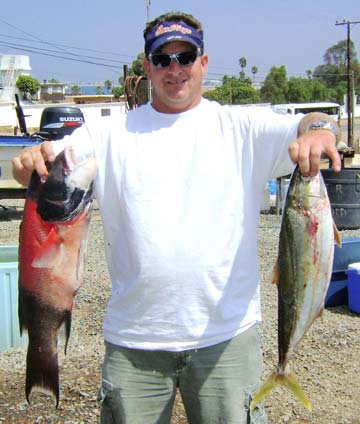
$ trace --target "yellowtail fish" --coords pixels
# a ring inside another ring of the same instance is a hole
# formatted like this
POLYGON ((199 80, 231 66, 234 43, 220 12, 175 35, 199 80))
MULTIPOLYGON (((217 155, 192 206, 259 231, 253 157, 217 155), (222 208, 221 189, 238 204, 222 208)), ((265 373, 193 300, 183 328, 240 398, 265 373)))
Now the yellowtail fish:
POLYGON ((289 388, 308 410, 311 411, 311 404, 294 375, 290 371, 289 360, 305 334, 314 321, 323 311, 325 298, 331 278, 333 262, 334 246, 334 238, 341 245, 339 234, 333 222, 330 205, 325 184, 320 172, 314 177, 303 177, 298 166, 294 170, 291 178, 284 208, 279 239, 278 256, 273 275, 273 282, 277 285, 278 293, 278 364, 273 372, 265 381, 253 397, 251 404, 251 410, 270 393, 274 387, 281 385, 289 388))

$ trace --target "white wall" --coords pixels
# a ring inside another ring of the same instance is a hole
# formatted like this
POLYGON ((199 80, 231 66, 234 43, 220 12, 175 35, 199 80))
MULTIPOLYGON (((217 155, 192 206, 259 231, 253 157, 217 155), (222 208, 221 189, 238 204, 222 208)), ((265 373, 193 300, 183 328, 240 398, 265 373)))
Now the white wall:
MULTIPOLYGON (((22 105, 22 107, 25 117, 27 128, 38 128, 39 126, 42 112, 45 107, 61 106, 70 107, 79 107, 84 114, 85 122, 91 121, 91 120, 102 116, 102 111, 106 109, 110 111, 110 115, 127 113, 126 112, 125 104, 121 102, 110 103, 82 104, 78 105, 70 103, 58 104, 38 104, 22 105)), ((0 126, 18 126, 16 111, 14 102, 0 103, 0 126)))
MULTIPOLYGON (((356 117, 360 117, 360 105, 355 105, 354 110, 354 116, 356 117)), ((347 115, 348 115, 345 110, 345 106, 342 106, 341 109, 341 119, 347 119, 347 115)))
POLYGON ((15 108, 12 103, 1 103, 0 101, 0 126, 12 126, 16 125, 16 115, 15 108))
MULTIPOLYGON (((86 122, 96 118, 101 117, 101 113, 102 109, 110 109, 111 116, 118 113, 126 113, 125 103, 120 102, 113 103, 82 104, 78 105, 72 103, 54 104, 38 104, 22 105, 23 111, 24 111, 26 123, 28 128, 37 128, 39 125, 42 111, 45 107, 56 106, 71 106, 78 107, 82 110, 86 122)), ((18 125, 14 102, 0 102, 0 126, 10 126, 14 127, 18 125)), ((360 105, 356 105, 354 113, 355 117, 360 117, 360 105)), ((341 119, 345 119, 347 115, 342 107, 341 119)))

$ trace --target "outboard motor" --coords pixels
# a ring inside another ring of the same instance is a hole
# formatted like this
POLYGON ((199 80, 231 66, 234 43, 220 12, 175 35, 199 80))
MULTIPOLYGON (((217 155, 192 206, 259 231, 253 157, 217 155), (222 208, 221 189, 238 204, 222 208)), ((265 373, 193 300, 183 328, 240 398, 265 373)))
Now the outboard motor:
POLYGON ((85 121, 82 111, 76 107, 47 107, 42 112, 40 124, 40 130, 35 134, 44 139, 51 140, 58 140, 63 138, 64 136, 72 134, 73 131, 81 126, 85 121))

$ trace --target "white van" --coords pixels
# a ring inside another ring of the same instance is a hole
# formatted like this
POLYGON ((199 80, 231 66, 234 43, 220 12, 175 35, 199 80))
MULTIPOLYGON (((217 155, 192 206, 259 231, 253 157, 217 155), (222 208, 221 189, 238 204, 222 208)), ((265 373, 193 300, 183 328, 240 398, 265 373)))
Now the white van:
POLYGON ((304 114, 312 112, 322 112, 332 116, 334 120, 339 121, 340 119, 340 104, 331 102, 315 102, 313 103, 293 103, 273 105, 272 108, 275 112, 285 114, 291 114, 304 113, 304 114))

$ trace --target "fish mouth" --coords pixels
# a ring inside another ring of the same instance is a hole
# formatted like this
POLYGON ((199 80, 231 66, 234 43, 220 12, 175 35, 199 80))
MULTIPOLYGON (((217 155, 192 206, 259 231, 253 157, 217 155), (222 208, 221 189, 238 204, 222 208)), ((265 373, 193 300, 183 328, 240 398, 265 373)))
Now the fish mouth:
POLYGON ((309 194, 308 197, 312 198, 316 198, 319 199, 323 197, 319 194, 309 194))
POLYGON ((44 221, 57 222, 61 222, 70 221, 78 216, 92 203, 93 189, 93 183, 95 175, 95 163, 93 158, 89 158, 79 162, 76 157, 74 150, 70 146, 65 148, 63 152, 58 155, 55 161, 49 165, 49 175, 46 181, 40 185, 37 201, 37 212, 44 221))
POLYGON ((315 177, 310 176, 306 176, 301 174, 301 179, 305 182, 309 182, 315 177))
MULTIPOLYGON (((71 207, 74 203, 74 201, 73 196, 64 200, 60 200, 46 199, 46 203, 53 205, 56 207, 60 207, 66 209, 67 207, 71 207)), ((79 204, 83 203, 81 202, 77 203, 79 204)), ((84 196, 86 199, 86 194, 84 196)), ((76 195, 75 197, 77 197, 76 195)), ((86 209, 86 206, 85 207, 86 209)))
POLYGON ((66 201, 62 200, 55 200, 47 199, 47 203, 57 206, 62 206, 67 204, 68 202, 69 204, 69 199, 65 200, 66 201))
POLYGON ((55 222, 61 222, 70 221, 78 216, 90 207, 92 200, 92 184, 88 190, 74 189, 66 199, 43 198, 38 204, 37 210, 39 214, 44 221, 55 222))

